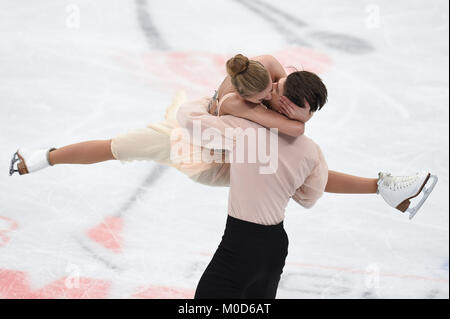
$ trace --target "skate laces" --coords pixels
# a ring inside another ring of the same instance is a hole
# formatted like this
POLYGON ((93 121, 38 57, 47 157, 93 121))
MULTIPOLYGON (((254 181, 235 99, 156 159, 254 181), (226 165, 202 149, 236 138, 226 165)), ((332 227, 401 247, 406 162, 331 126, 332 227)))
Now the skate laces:
POLYGON ((392 191, 395 191, 408 188, 409 187, 415 183, 419 177, 416 173, 416 175, 408 176, 392 176, 389 172, 388 174, 382 173, 381 175, 380 173, 381 181, 381 185, 386 188, 388 188, 392 191))

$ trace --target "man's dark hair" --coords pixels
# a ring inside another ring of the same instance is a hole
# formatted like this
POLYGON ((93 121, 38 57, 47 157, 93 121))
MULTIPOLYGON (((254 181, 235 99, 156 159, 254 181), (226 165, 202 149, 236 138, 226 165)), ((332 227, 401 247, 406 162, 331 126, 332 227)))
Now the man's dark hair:
POLYGON ((309 103, 311 113, 321 109, 327 101, 327 95, 328 97, 327 89, 320 77, 311 72, 305 71, 298 71, 290 74, 285 81, 284 90, 284 95, 297 105, 303 108, 305 107, 304 99, 309 103))

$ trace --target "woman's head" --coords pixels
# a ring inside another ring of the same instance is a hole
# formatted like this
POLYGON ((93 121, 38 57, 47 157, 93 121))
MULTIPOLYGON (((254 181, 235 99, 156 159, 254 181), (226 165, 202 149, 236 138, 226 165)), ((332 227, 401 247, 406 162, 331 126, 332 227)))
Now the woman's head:
POLYGON ((272 84, 270 75, 266 68, 258 61, 250 60, 246 57, 240 54, 228 60, 226 64, 228 74, 231 78, 231 82, 241 97, 253 103, 260 103, 264 100, 268 100, 271 98, 272 84))

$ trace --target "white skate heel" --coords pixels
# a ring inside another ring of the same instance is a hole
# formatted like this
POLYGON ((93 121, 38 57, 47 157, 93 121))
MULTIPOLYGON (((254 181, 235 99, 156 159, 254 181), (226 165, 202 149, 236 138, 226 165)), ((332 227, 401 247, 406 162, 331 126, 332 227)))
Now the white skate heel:
POLYGON ((418 212, 433 190, 438 180, 438 177, 429 173, 419 173, 409 176, 393 176, 387 173, 379 173, 378 188, 378 192, 389 205, 403 212, 409 212, 409 219, 412 219, 418 212), (415 207, 409 208, 412 199, 418 196, 423 191, 423 196, 420 201, 415 207), (430 187, 426 188, 428 181, 431 181, 430 187))
POLYGON ((35 149, 19 148, 14 154, 11 161, 9 174, 10 176, 17 172, 21 175, 27 174, 43 169, 47 167, 52 166, 49 162, 49 153, 57 148, 43 149, 35 149), (14 166, 17 161, 17 170, 14 166))

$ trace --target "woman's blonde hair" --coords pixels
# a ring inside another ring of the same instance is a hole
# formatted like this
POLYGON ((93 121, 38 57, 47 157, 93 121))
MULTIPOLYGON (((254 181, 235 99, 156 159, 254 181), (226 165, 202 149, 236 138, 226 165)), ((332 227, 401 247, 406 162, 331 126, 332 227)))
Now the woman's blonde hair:
POLYGON ((238 54, 226 62, 227 72, 231 78, 231 82, 239 94, 243 97, 247 97, 256 94, 265 90, 271 81, 270 75, 266 68, 259 61, 250 60, 242 54, 238 54))

